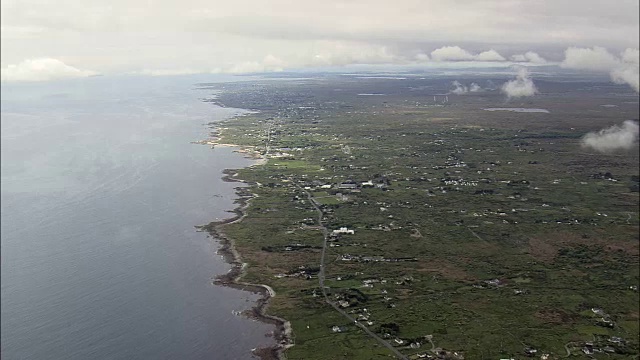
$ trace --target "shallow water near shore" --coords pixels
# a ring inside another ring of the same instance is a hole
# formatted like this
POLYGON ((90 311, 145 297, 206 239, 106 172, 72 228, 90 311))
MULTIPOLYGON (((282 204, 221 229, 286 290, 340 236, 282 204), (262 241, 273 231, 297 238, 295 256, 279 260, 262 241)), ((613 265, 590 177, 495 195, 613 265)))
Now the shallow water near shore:
POLYGON ((198 79, 94 79, 51 85, 29 84, 2 89, 2 187, 1 191, 2 271, 2 357, 6 359, 121 359, 142 358, 165 359, 252 359, 251 348, 272 345, 274 339, 264 336, 275 328, 236 314, 252 306, 259 295, 210 284, 213 277, 231 269, 216 252, 217 243, 193 227, 230 216, 236 183, 222 182, 222 170, 250 165, 252 161, 226 147, 212 149, 189 142, 206 138, 209 129, 203 124, 233 115, 238 110, 217 108, 198 100, 208 92, 194 89, 198 79))

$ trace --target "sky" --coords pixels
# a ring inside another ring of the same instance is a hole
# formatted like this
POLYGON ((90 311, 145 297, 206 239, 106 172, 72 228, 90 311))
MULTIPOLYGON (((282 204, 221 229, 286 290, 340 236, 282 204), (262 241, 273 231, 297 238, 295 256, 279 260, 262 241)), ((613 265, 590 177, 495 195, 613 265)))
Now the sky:
POLYGON ((1 64, 3 81, 32 81, 84 76, 132 73, 159 75, 195 73, 239 73, 273 71, 354 64, 401 64, 457 62, 521 63, 531 65, 554 63, 568 68, 610 73, 613 81, 632 84, 637 73, 639 33, 639 0, 602 1, 598 0, 438 0, 351 0, 237 0, 231 1, 209 0, 1 0, 1 64))

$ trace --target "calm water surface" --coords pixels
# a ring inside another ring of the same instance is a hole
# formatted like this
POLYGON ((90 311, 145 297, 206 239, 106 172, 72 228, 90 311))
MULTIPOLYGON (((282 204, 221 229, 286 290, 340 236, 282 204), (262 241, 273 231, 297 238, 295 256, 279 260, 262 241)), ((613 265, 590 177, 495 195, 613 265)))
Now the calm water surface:
POLYGON ((228 216, 233 206, 235 184, 221 182, 221 170, 250 165, 250 161, 227 149, 214 149, 189 143, 207 136, 206 122, 221 120, 238 111, 217 108, 198 100, 209 94, 192 86, 201 79, 191 78, 98 78, 54 84, 2 85, 1 192, 1 337, 2 359, 251 359, 250 348, 272 344, 272 339, 265 336, 273 327, 233 315, 233 311, 249 308, 257 296, 240 291, 211 285, 211 278, 230 269, 215 252, 216 244, 204 234, 195 231, 194 226, 228 216))

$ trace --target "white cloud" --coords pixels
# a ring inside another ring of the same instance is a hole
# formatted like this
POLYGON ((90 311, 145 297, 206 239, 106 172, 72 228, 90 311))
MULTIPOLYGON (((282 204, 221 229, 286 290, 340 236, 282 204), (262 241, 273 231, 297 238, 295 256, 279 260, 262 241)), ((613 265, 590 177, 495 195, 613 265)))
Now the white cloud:
POLYGON ((435 61, 467 61, 474 60, 474 56, 469 52, 463 49, 458 46, 445 46, 435 50, 431 52, 431 58, 435 61))
POLYGON ((452 85, 454 88, 455 89, 451 90, 451 93, 459 95, 467 93, 469 91, 467 87, 461 84, 461 83, 456 80, 456 81, 453 82, 452 85))
POLYGON ((17 64, 11 64, 1 69, 1 81, 6 82, 35 81, 45 81, 69 78, 76 78, 92 76, 98 74, 92 71, 79 69, 68 65, 59 60, 51 58, 27 59, 17 64))
POLYGON ((511 60, 518 62, 529 62, 535 64, 543 64, 547 62, 546 59, 545 59, 538 54, 532 51, 529 51, 523 54, 518 54, 511 56, 511 60))
POLYGON ((210 72, 211 71, 196 70, 194 69, 185 68, 181 69, 145 69, 139 72, 139 74, 153 76, 167 76, 186 75, 204 73, 210 72))
POLYGON ((469 87, 469 91, 472 92, 479 92, 483 90, 477 83, 471 83, 471 85, 469 87))
POLYGON ((610 76, 615 83, 622 84, 627 84, 633 88, 636 92, 640 92, 640 53, 639 49, 626 48, 621 54, 621 65, 611 71, 610 76))
POLYGON ((562 67, 573 69, 577 69, 597 71, 609 71, 618 66, 620 61, 615 56, 608 52, 605 48, 596 46, 592 48, 583 48, 571 47, 565 50, 565 58, 561 64, 562 67))
POLYGON ((283 71, 287 64, 281 59, 273 55, 269 54, 260 61, 248 61, 240 62, 230 66, 223 69, 222 72, 234 74, 251 73, 278 72, 283 71))
POLYGON ((434 61, 438 61, 442 62, 447 61, 481 61, 490 62, 503 61, 507 60, 503 56, 493 49, 487 50, 475 55, 468 51, 458 46, 445 46, 431 51, 431 59, 434 61))
POLYGON ((639 50, 634 48, 627 48, 617 57, 604 48, 600 47, 586 48, 580 48, 570 47, 565 52, 565 58, 561 65, 562 67, 574 69, 595 71, 608 72, 613 82, 620 84, 627 84, 637 92, 640 92, 640 83, 639 75, 640 71, 639 50))
POLYGON ((640 50, 638 49, 626 48, 621 54, 621 58, 623 62, 628 63, 635 64, 639 64, 640 62, 640 50))
POLYGON ((415 56, 415 59, 420 62, 428 62, 430 59, 429 55, 424 53, 420 53, 415 56))
POLYGON ((486 51, 479 53, 481 54, 476 55, 474 59, 477 61, 505 61, 506 59, 496 51, 492 49, 487 51, 486 51))
POLYGON ((457 80, 452 82, 452 87, 454 88, 450 90, 451 93, 459 95, 465 94, 471 92, 478 92, 483 91, 482 87, 481 87, 476 83, 472 83, 468 86, 464 85, 458 81, 457 80))
POLYGON ((506 94, 509 98, 516 97, 524 97, 531 96, 535 95, 538 91, 533 81, 530 77, 527 68, 521 67, 518 71, 515 79, 507 82, 501 88, 502 92, 506 94))
POLYGON ((597 132, 592 132, 585 135, 582 139, 582 143, 583 147, 587 147, 603 153, 608 153, 620 150, 628 150, 633 148, 638 143, 639 129, 638 122, 628 120, 623 122, 621 126, 617 125, 603 129, 597 132))
POLYGON ((628 84, 636 92, 640 92, 640 73, 638 65, 629 64, 627 65, 623 65, 611 71, 610 75, 613 82, 620 84, 628 84))
POLYGON ((294 66, 337 66, 353 64, 391 64, 401 60, 387 48, 384 46, 355 42, 345 42, 323 41, 316 44, 316 51, 310 59, 300 59, 294 62, 294 66))

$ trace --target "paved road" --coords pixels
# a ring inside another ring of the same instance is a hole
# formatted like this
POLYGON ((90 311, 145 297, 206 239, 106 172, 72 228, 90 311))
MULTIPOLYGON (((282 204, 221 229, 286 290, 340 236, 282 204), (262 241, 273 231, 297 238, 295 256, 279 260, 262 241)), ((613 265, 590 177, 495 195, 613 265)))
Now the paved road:
POLYGON ((405 360, 408 358, 398 351, 394 346, 371 331, 364 325, 351 316, 342 309, 334 302, 330 300, 326 292, 325 283, 325 263, 326 251, 329 234, 328 229, 323 225, 322 221, 323 213, 315 199, 314 199, 310 193, 302 188, 291 179, 298 189, 304 192, 311 203, 314 207, 318 214, 317 222, 320 227, 324 237, 320 265, 320 269, 318 275, 320 289, 326 302, 342 315, 355 325, 361 329, 369 336, 374 339, 379 343, 389 349, 397 358, 405 360))

